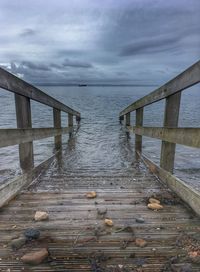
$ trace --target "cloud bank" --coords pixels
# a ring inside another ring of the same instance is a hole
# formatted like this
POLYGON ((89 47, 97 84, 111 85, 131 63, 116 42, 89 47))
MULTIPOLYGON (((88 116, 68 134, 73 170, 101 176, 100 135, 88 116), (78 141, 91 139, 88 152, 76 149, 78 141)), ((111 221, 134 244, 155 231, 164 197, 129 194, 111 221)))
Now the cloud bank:
POLYGON ((49 0, 47 5, 46 1, 38 0, 33 1, 29 0, 0 0, 1 41, 0 54, 0 66, 32 83, 43 84, 76 84, 80 83, 95 84, 162 84, 198 60, 200 53, 200 21, 199 17, 200 11, 200 1, 172 0, 167 1, 157 0, 101 0, 89 0, 59 1, 49 0))

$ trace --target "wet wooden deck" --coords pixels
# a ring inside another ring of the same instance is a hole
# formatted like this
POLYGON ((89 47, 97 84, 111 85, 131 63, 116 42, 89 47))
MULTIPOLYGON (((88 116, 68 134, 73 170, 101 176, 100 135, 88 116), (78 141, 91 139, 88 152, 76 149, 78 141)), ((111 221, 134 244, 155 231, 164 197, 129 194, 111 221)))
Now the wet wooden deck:
POLYGON ((9 205, 0 210, 0 271, 9 271, 13 272, 24 271, 78 271, 93 271, 97 272, 106 271, 155 271, 200 271, 199 257, 195 257, 196 252, 200 253, 200 219, 166 188, 151 174, 147 170, 138 168, 134 173, 126 174, 112 172, 101 175, 91 175, 80 173, 75 176, 68 173, 57 176, 44 176, 40 178, 40 182, 11 201, 9 205), (11 239, 23 235, 26 228, 38 228, 41 233, 40 240, 29 242, 17 251, 13 251, 10 246, 11 239), (36 266, 24 265, 20 259, 24 254, 44 247, 48 248, 50 256, 44 263, 36 266), (152 211, 147 208, 147 200, 152 196, 160 199, 164 209, 160 211, 152 211), (107 208, 106 217, 113 219, 114 227, 108 227, 104 225, 104 219, 97 213, 99 208, 107 208), (34 215, 37 210, 47 211, 49 215, 49 221, 34 222, 34 215), (141 238, 147 241, 147 245, 143 248, 135 245, 135 238, 141 238), (85 195, 89 191, 96 191, 98 196, 94 199, 87 199, 85 195), (146 223, 137 223, 135 218, 143 217, 146 223))

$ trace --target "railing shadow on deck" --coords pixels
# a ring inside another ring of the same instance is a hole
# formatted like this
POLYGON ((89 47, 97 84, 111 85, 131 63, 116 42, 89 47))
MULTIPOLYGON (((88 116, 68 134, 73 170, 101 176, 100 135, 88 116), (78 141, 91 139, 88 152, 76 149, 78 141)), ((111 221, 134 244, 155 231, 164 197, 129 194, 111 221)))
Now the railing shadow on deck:
POLYGON ((195 190, 173 175, 174 164, 176 144, 184 145, 196 148, 200 148, 200 128, 188 128, 178 127, 178 123, 181 95, 182 91, 200 82, 200 61, 198 61, 176 77, 154 91, 133 103, 120 112, 119 116, 121 124, 124 119, 124 122, 127 127, 128 131, 135 133, 135 150, 138 157, 142 159, 149 169, 170 187, 174 191, 188 204, 193 208, 198 215, 200 215, 200 193, 195 190), (143 111, 144 107, 153 103, 160 101, 160 100, 165 99, 165 112, 164 116, 163 127, 143 127, 143 111), (162 140, 160 166, 157 165, 143 154, 142 153, 142 136, 145 136, 155 138, 162 140), (136 110, 136 122, 135 126, 130 126, 130 113, 136 110))
POLYGON ((68 132, 71 138, 73 131, 73 116, 79 124, 81 117, 80 113, 69 107, 43 92, 34 86, 15 76, 4 69, 0 68, 0 88, 7 90, 14 93, 15 99, 16 114, 17 128, 9 129, 0 129, 0 148, 13 145, 19 145, 19 156, 20 164, 23 174, 20 176, 8 181, 4 184, 0 186, 0 207, 7 203, 11 199, 26 185, 30 183, 43 171, 48 168, 48 167, 55 157, 57 157, 62 147, 62 134, 67 134, 68 132), (45 105, 50 106, 53 110, 53 117, 54 127, 44 128, 32 128, 31 107, 31 100, 34 100, 45 105), (45 161, 36 167, 34 167, 34 158, 33 141, 46 138, 54 136, 55 148, 55 155, 45 161), (61 113, 62 111, 68 114, 68 127, 61 127, 61 113))

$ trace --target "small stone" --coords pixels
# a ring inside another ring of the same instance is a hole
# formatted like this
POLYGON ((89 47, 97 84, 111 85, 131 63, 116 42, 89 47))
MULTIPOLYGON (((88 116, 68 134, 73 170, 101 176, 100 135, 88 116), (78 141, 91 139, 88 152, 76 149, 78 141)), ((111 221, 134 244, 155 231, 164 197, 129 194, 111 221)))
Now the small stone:
POLYGON ((193 270, 192 269, 192 265, 187 263, 186 263, 180 268, 180 272, 192 272, 193 270))
POLYGON ((163 206, 159 204, 155 203, 151 203, 147 205, 149 209, 155 210, 159 210, 163 209, 163 206))
POLYGON ((188 253, 190 258, 196 258, 198 256, 198 252, 196 251, 192 251, 188 253))
POLYGON ((150 198, 149 201, 149 203, 153 204, 154 203, 160 204, 160 201, 154 198, 150 198))
POLYGON ((96 192, 92 191, 90 193, 89 191, 86 195, 87 198, 91 199, 96 198, 97 194, 96 192))
POLYGON ((136 222, 139 223, 144 223, 146 221, 141 217, 137 218, 136 217, 136 222))
POLYGON ((25 237, 21 237, 17 239, 13 239, 11 242, 11 244, 10 244, 13 250, 17 250, 20 249, 24 244, 25 246, 25 244, 27 240, 25 237))
POLYGON ((31 252, 26 254, 21 258, 22 262, 27 264, 36 265, 41 263, 47 258, 49 254, 46 248, 44 248, 40 250, 35 252, 31 252))
POLYGON ((104 222, 107 226, 113 226, 113 221, 110 219, 105 219, 104 222))
POLYGON ((140 247, 144 247, 148 244, 147 243, 144 239, 138 238, 135 239, 135 244, 140 247))
POLYGON ((97 211, 98 214, 101 215, 105 215, 107 213, 107 209, 105 208, 98 208, 97 211))
POLYGON ((34 239, 38 239, 40 236, 40 231, 38 229, 30 228, 31 229, 26 229, 24 233, 25 237, 30 240, 34 239))
POLYGON ((175 264, 178 263, 179 259, 178 256, 175 256, 170 258, 170 262, 171 264, 175 264))
POLYGON ((136 265, 141 267, 142 266, 146 263, 146 259, 144 258, 135 258, 134 262, 136 265))
POLYGON ((47 212, 40 211, 36 211, 34 218, 36 222, 37 221, 47 220, 49 217, 47 212))

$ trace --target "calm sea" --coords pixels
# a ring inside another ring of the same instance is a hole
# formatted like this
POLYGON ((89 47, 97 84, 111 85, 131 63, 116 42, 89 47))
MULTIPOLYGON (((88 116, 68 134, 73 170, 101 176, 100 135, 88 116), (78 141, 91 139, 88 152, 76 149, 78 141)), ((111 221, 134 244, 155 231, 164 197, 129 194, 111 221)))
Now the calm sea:
MULTIPOLYGON (((76 171, 80 169, 101 171, 103 169, 108 169, 124 171, 131 168, 134 158, 134 135, 128 140, 123 126, 119 124, 118 116, 120 111, 126 106, 141 97, 154 90, 154 87, 83 87, 43 86, 39 88, 71 107, 81 112, 82 117, 81 124, 78 132, 72 140, 69 140, 67 135, 63 136, 64 166, 67 170, 76 171)), ((177 145, 175 169, 176 175, 200 190, 200 150, 177 145)), ((186 127, 200 127, 200 98, 199 85, 183 91, 182 96, 179 126, 186 127)), ((18 146, 13 146, 0 149, 0 182, 2 183, 7 179, 20 173, 18 157, 18 146)), ((4 90, 0 89, 0 128, 16 128, 15 112, 14 95, 4 90)), ((52 109, 33 101, 31 102, 33 127, 49 127, 53 126, 52 109)), ((144 117, 144 125, 149 126, 162 126, 164 111, 164 100, 145 108, 144 117)), ((34 142, 35 165, 48 158, 53 152, 54 145, 53 138, 46 139, 34 142)), ((143 146, 143 151, 156 162, 159 162, 161 141, 144 137, 143 146)), ((67 114, 62 113, 62 126, 67 126, 67 114)), ((133 125, 135 117, 133 113, 130 118, 133 125)))

